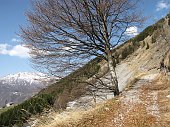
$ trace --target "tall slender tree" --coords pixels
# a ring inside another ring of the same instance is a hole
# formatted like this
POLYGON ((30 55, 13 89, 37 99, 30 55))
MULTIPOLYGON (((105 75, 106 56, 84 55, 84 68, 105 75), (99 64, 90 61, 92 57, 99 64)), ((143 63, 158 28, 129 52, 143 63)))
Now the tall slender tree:
POLYGON ((119 43, 125 41, 126 37, 126 31, 128 27, 134 26, 141 25, 143 18, 137 9, 137 4, 139 0, 36 0, 33 4, 33 9, 26 13, 29 22, 29 26, 25 28, 21 28, 21 36, 23 40, 30 50, 31 59, 37 70, 39 68, 49 72, 52 74, 66 74, 79 67, 84 63, 97 56, 103 57, 107 61, 115 96, 119 94, 118 83, 116 75, 115 68, 113 65, 114 61, 114 56, 112 56, 112 49, 116 47, 119 43))

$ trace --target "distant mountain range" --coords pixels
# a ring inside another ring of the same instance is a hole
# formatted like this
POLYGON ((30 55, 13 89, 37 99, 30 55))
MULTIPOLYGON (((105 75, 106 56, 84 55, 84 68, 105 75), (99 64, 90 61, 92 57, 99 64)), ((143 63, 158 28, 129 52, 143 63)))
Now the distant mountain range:
POLYGON ((0 78, 0 107, 1 107, 5 106, 8 102, 9 103, 13 102, 12 103, 16 104, 20 103, 29 98, 33 96, 37 93, 42 89, 44 88, 54 81, 54 78, 46 78, 46 75, 41 73, 36 73, 20 72, 22 73, 13 74, 13 75, 11 74, 4 77, 0 78))

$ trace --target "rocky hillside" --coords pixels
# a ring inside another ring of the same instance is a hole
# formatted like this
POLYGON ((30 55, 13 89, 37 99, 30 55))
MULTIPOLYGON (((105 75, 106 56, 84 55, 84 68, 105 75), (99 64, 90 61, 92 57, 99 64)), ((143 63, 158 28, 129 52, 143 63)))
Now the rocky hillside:
POLYGON ((154 73, 156 74, 143 75, 139 76, 137 80, 132 83, 130 88, 123 92, 119 97, 113 98, 97 105, 94 107, 87 110, 75 110, 65 111, 61 113, 56 112, 52 112, 39 116, 38 115, 39 119, 35 119, 35 120, 28 123, 31 125, 37 127, 94 127, 169 127, 170 117, 170 106, 169 108, 170 100, 169 101, 170 95, 169 93, 170 89, 170 81, 168 80, 170 76, 166 76, 161 74, 154 73))
MULTIPOLYGON (((170 61, 169 57, 170 47, 170 19, 169 15, 162 19, 155 24, 147 28, 140 34, 136 37, 127 42, 123 45, 119 46, 113 53, 116 53, 118 63, 116 67, 116 70, 119 83, 119 87, 122 92, 119 97, 113 98, 113 95, 111 91, 105 89, 102 91, 99 89, 94 89, 94 87, 88 87, 87 91, 78 98, 73 101, 67 102, 67 107, 65 111, 61 113, 55 112, 49 112, 49 114, 45 114, 40 116, 39 115, 40 119, 35 118, 35 121, 31 121, 28 123, 33 124, 38 127, 63 127, 74 126, 101 127, 105 126, 114 127, 119 127, 123 126, 127 127, 131 126, 134 127, 145 126, 143 127, 154 126, 156 127, 163 126, 169 127, 169 116, 168 118, 170 108, 166 106, 170 101, 168 100, 169 96, 170 85, 169 78, 169 67, 170 61), (134 40, 138 43, 134 50, 134 40), (134 51, 132 52, 129 50, 132 46, 134 51), (108 99, 111 100, 105 102, 103 101, 108 99), (89 94, 89 92, 93 91, 93 94, 89 94), (168 111, 165 114, 165 109, 168 111), (120 60, 124 58, 124 60, 120 60)), ((104 61, 100 62, 101 67, 98 73, 100 78, 98 79, 94 76, 87 80, 94 83, 98 88, 100 85, 100 80, 104 83, 109 84, 109 76, 107 73, 107 66, 104 61)), ((61 103, 59 98, 56 103, 61 103)))
MULTIPOLYGON (((161 120, 163 113, 159 114, 161 111, 159 101, 159 96, 166 97, 162 94, 159 95, 158 89, 161 93, 165 90, 169 91, 168 82, 169 84, 168 77, 162 73, 168 74, 169 58, 168 56, 170 48, 170 15, 168 15, 151 26, 147 27, 143 32, 113 50, 113 54, 115 57, 115 63, 117 75, 119 83, 119 87, 122 93, 119 97, 114 98, 111 90, 109 89, 109 85, 103 85, 105 84, 109 84, 108 68, 106 62, 101 58, 97 58, 91 61, 86 65, 57 82, 42 90, 41 90, 39 94, 19 105, 5 112, 0 115, 0 123, 5 126, 17 124, 21 125, 31 117, 25 125, 31 124, 33 126, 54 127, 67 126, 102 126, 115 126, 113 127, 123 126, 128 120, 126 114, 133 117, 128 118, 133 120, 136 116, 132 115, 137 115, 138 120, 134 120, 134 127, 144 126, 143 121, 146 122, 145 115, 149 123, 145 126, 150 126, 149 124, 155 125, 157 123, 161 122, 161 120), (100 104, 111 98, 113 99, 103 104, 100 104), (50 106, 53 106, 55 110, 60 112, 54 112, 50 106), (138 107, 141 107, 141 112, 137 112, 138 107), (45 109, 50 109, 50 112, 44 112, 45 109), (65 111, 61 113, 61 109, 65 109, 65 111), (9 120, 7 116, 12 116, 9 120), (95 108, 96 105, 99 108, 95 108), (125 114, 122 114, 124 110, 125 114), (16 118, 16 113, 18 113, 16 118), (40 115, 35 115, 40 113, 40 115), (140 124, 135 124, 136 122, 140 124)), ((128 127, 133 123, 129 123, 124 125, 128 127)))

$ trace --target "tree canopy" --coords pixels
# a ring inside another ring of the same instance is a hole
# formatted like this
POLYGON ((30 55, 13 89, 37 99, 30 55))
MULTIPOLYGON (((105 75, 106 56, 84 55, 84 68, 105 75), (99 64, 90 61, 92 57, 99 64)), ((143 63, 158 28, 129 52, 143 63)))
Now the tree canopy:
POLYGON ((118 43, 123 42, 126 38, 126 29, 131 26, 138 25, 142 22, 142 18, 136 10, 136 5, 139 0, 73 0, 36 0, 33 4, 33 9, 26 13, 29 23, 29 27, 21 28, 21 36, 28 47, 29 47, 31 56, 31 60, 34 65, 36 69, 58 75, 70 73, 72 70, 76 69, 88 61, 96 56, 101 56, 108 60, 107 55, 108 53, 107 48, 110 50, 114 48, 118 43))

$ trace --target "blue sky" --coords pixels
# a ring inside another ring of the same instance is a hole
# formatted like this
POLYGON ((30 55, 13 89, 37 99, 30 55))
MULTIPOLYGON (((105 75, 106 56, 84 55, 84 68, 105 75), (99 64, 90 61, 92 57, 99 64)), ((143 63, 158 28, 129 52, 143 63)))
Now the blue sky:
POLYGON ((26 10, 27 10, 30 8, 30 4, 29 0, 0 0, 0 77, 9 74, 13 74, 18 72, 29 71, 34 71, 31 67, 29 61, 27 57, 27 52, 25 52, 25 48, 20 45, 20 43, 17 43, 21 40, 20 39, 17 35, 19 32, 19 25, 27 26, 26 25, 26 18, 24 14, 26 10))
MULTIPOLYGON (((13 74, 19 72, 28 71, 26 72, 31 72, 35 71, 31 68, 29 60, 28 49, 27 49, 21 45, 20 44, 20 39, 17 35, 18 32, 19 34, 19 25, 25 26, 27 25, 26 18, 24 14, 26 10, 30 9, 30 4, 29 0, 0 0, 0 77, 9 74, 13 74)), ((149 25, 153 24, 155 22, 159 19, 165 16, 170 10, 170 0, 143 0, 140 6, 140 7, 142 11, 140 12, 144 13, 144 15, 148 17, 148 19, 143 27, 144 28, 149 25)), ((131 28, 128 28, 129 32, 132 31, 137 32, 132 35, 136 35, 140 30, 139 28, 135 27, 131 28)))

